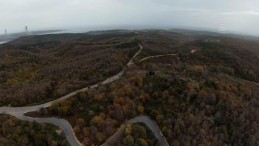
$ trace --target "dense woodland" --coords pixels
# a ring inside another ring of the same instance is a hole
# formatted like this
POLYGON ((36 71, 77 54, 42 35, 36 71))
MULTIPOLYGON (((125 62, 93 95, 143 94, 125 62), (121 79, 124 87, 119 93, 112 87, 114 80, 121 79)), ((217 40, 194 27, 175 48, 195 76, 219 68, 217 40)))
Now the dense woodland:
POLYGON ((69 146, 68 142, 67 142, 63 133, 59 133, 57 127, 50 125, 34 123, 27 122, 21 121, 11 116, 4 115, 0 115, 0 146, 69 146))
POLYGON ((157 141, 151 130, 143 124, 128 124, 130 125, 126 125, 126 127, 124 131, 123 136, 121 139, 121 141, 115 141, 118 142, 114 145, 131 146, 137 145, 140 146, 153 146, 158 145, 157 142, 157 141))
POLYGON ((138 49, 138 45, 132 34, 128 33, 114 35, 112 32, 107 34, 100 35, 88 34, 70 34, 58 35, 32 36, 18 39, 11 43, 0 46, 0 106, 22 106, 32 104, 45 102, 54 98, 57 98, 72 91, 97 83, 121 71, 123 67, 136 51, 138 49))
MULTIPOLYGON (((129 68, 123 78, 110 84, 77 95, 64 101, 52 103, 52 106, 46 109, 42 109, 36 113, 29 113, 29 115, 36 116, 57 116, 65 118, 70 122, 79 140, 85 145, 99 145, 105 142, 105 140, 115 133, 122 123, 139 115, 147 115, 156 121, 167 140, 170 146, 194 145, 207 146, 255 146, 259 145, 259 78, 258 58, 259 46, 256 42, 218 36, 187 36, 183 34, 175 33, 168 31, 143 31, 135 37, 140 41, 144 48, 143 52, 135 59, 135 65, 129 68), (150 59, 143 62, 138 62, 141 58, 152 55, 166 54, 167 53, 178 53, 177 57, 171 56, 150 59)), ((136 143, 142 145, 154 145, 153 138, 145 137, 141 134, 144 130, 137 125, 132 135, 123 135, 117 138, 118 145, 124 145, 129 146, 136 143)), ((131 46, 136 43, 133 42, 125 46, 131 46)), ((115 59, 122 64, 119 59, 115 59)), ((92 80, 92 75, 88 77, 92 80)), ((146 132, 149 129, 144 128, 146 132)), ((56 92, 59 90, 52 90, 56 92)))
MULTIPOLYGON (((114 83, 78 95, 60 103, 53 103, 53 106, 47 109, 43 109, 38 113, 33 113, 39 116, 59 115, 69 120, 73 126, 76 134, 82 143, 86 145, 99 145, 112 135, 121 124, 125 121, 139 115, 148 115, 156 121, 171 146, 192 145, 208 145, 219 146, 226 145, 241 146, 245 145, 250 146, 255 146, 259 145, 259 114, 259 103, 258 64, 258 56, 256 50, 251 50, 252 47, 259 50, 258 44, 248 41, 221 37, 217 38, 212 37, 208 39, 207 38, 199 37, 182 42, 180 35, 168 32, 146 32, 148 36, 146 40, 140 36, 144 49, 140 56, 135 60, 136 65, 128 69, 126 75, 120 80, 114 83), (142 57, 162 53, 178 53, 178 57, 170 56, 159 58, 155 58, 138 63, 138 59, 142 57), (168 44, 159 41, 159 35, 162 39, 167 36, 168 44), (163 49, 158 48, 163 45, 163 49), (190 52, 195 49, 195 53, 190 52), (180 36, 179 38, 171 36, 180 36)), ((119 145, 125 145, 125 138, 118 138, 119 145)), ((133 140, 128 136, 129 141, 133 140)), ((133 142, 128 142, 129 146, 133 142)))

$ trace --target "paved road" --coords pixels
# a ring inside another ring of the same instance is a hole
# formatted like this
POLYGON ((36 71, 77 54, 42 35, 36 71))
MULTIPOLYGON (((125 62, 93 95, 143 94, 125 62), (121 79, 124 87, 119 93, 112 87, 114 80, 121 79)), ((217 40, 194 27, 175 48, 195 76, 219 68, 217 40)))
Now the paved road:
POLYGON ((157 139, 160 146, 169 146, 169 145, 166 140, 156 123, 156 122, 151 119, 150 117, 146 116, 138 116, 128 121, 120 127, 119 131, 118 131, 112 136, 103 144, 100 146, 113 146, 113 141, 117 139, 116 138, 120 137, 124 132, 126 125, 130 124, 139 123, 144 123, 153 133, 157 139))
POLYGON ((127 65, 128 67, 133 64, 134 64, 133 61, 135 58, 135 57, 139 55, 139 54, 143 49, 142 45, 139 44, 140 49, 132 58, 128 63, 127 65))
MULTIPOLYGON (((22 120, 31 122, 35 121, 39 123, 49 123, 57 126, 61 128, 63 131, 70 145, 75 146, 82 146, 82 145, 78 140, 74 134, 71 125, 66 120, 53 117, 51 118, 38 118, 28 117, 23 114, 27 112, 37 111, 41 108, 46 108, 50 106, 55 101, 61 101, 73 96, 81 92, 84 92, 90 89, 97 88, 100 84, 94 84, 94 85, 78 90, 77 90, 59 98, 59 99, 55 100, 39 105, 32 106, 18 107, 0 107, 0 113, 4 114, 8 114, 14 116, 19 119, 22 120)), ((158 140, 159 144, 162 146, 169 146, 166 140, 159 129, 159 128, 153 120, 148 117, 144 116, 140 116, 130 120, 124 125, 121 126, 120 130, 107 140, 102 146, 113 146, 108 144, 113 140, 113 139, 124 132, 125 125, 129 124, 138 123, 143 123, 145 124, 151 129, 158 140)), ((115 75, 101 82, 101 85, 104 85, 112 82, 117 80, 125 73, 125 69, 122 70, 122 71, 115 75)), ((135 58, 142 50, 143 48, 139 43, 140 49, 132 58, 127 64, 128 67, 132 65, 135 58)), ((144 57, 145 60, 151 58, 156 57, 158 56, 153 56, 145 58, 144 57)), ((160 57, 166 55, 157 55, 160 57)), ((174 55, 172 54, 166 54, 169 55, 174 55)))
POLYGON ((67 139, 71 146, 82 146, 82 145, 77 139, 73 132, 71 125, 66 120, 57 118, 38 118, 28 117, 23 114, 27 112, 37 111, 38 107, 42 107, 40 106, 33 106, 31 107, 1 107, 0 109, 0 113, 4 114, 8 114, 13 116, 21 120, 26 121, 32 122, 34 121, 40 123, 49 123, 57 126, 61 129, 62 129, 67 139))
MULTIPOLYGON (((29 122, 35 121, 39 123, 50 123, 55 125, 61 128, 65 134, 66 137, 69 143, 73 146, 80 146, 82 145, 77 139, 73 132, 71 125, 66 120, 57 118, 38 118, 28 117, 23 114, 29 112, 37 111, 42 108, 46 108, 50 106, 51 106, 52 103, 56 101, 61 101, 71 97, 79 93, 84 92, 90 89, 97 88, 100 84, 94 84, 94 85, 77 90, 59 98, 55 100, 42 104, 33 106, 17 107, 0 107, 0 114, 8 114, 14 116, 19 119, 22 120, 27 121, 31 121, 29 122)), ((122 71, 115 75, 107 79, 102 82, 101 81, 101 85, 104 85, 112 82, 119 79, 125 72, 125 69, 122 70, 122 71)), ((139 50, 131 59, 127 64, 128 68, 131 65, 135 57, 141 52, 143 48, 141 44, 139 44, 140 49, 139 50)))
POLYGON ((141 62, 142 62, 149 59, 154 58, 162 57, 167 56, 177 56, 179 54, 166 54, 162 55, 158 55, 146 57, 138 61, 141 62))
POLYGON ((36 118, 24 116, 24 114, 20 115, 16 115, 17 118, 21 120, 26 121, 32 122, 34 121, 40 123, 45 123, 52 124, 58 127, 63 131, 65 136, 66 136, 67 141, 69 142, 71 146, 83 146, 78 140, 73 132, 73 130, 71 126, 67 120, 63 119, 55 118, 56 117, 46 118, 36 118))

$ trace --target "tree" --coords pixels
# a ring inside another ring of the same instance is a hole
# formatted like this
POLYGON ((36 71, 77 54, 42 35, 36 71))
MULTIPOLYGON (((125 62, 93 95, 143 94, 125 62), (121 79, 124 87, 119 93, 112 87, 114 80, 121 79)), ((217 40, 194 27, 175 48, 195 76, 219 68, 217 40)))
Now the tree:
POLYGON ((131 135, 127 135, 123 140, 123 143, 128 146, 134 146, 134 141, 135 141, 133 137, 131 135))
POLYGON ((51 103, 50 110, 51 112, 56 113, 58 112, 59 102, 58 101, 54 101, 51 103))
POLYGON ((71 107, 69 106, 62 106, 58 109, 58 113, 65 116, 68 115, 68 114, 71 109, 71 107))
POLYGON ((136 142, 138 145, 139 146, 148 146, 148 145, 145 139, 141 138, 138 138, 136 142))
POLYGON ((143 126, 137 125, 137 130, 140 135, 141 138, 146 138, 147 136, 146 130, 143 126))
POLYGON ((80 128, 77 126, 76 125, 73 129, 73 130, 76 135, 80 133, 80 128))
POLYGON ((97 101, 99 101, 103 99, 103 96, 100 94, 96 94, 95 96, 94 94, 94 99, 97 101))
POLYGON ((88 127, 84 127, 83 130, 83 135, 86 137, 90 136, 89 135, 89 128, 88 127))
POLYGON ((156 118, 159 113, 159 111, 155 109, 152 109, 151 113, 150 114, 151 118, 154 119, 156 118))
POLYGON ((104 123, 104 121, 100 116, 97 116, 93 117, 93 118, 90 122, 91 125, 99 126, 104 123))
POLYGON ((121 121, 123 121, 124 117, 123 109, 122 108, 120 104, 118 104, 114 103, 113 105, 114 109, 114 113, 113 116, 116 120, 121 121))
POLYGON ((160 114, 155 117, 157 118, 155 118, 158 123, 162 123, 163 120, 164 122, 164 116, 161 114, 160 114))
POLYGON ((144 114, 144 107, 142 105, 138 105, 137 109, 138 111, 138 113, 143 114, 144 114))
POLYGON ((145 138, 147 137, 146 129, 142 126, 138 124, 133 124, 132 127, 133 131, 132 134, 134 134, 134 137, 145 138))
POLYGON ((58 143, 57 142, 53 140, 51 143, 51 146, 58 146, 58 143))
POLYGON ((84 99, 88 97, 88 93, 86 92, 82 92, 78 94, 79 101, 80 100, 86 100, 84 99))
POLYGON ((76 125, 80 127, 84 125, 85 124, 85 120, 83 118, 79 118, 76 122, 76 125))
POLYGON ((105 140, 106 136, 102 133, 98 132, 96 135, 96 140, 97 138, 98 143, 101 143, 105 140))
POLYGON ((126 125, 125 131, 125 135, 131 135, 132 131, 132 128, 130 124, 126 125))
POLYGON ((146 98, 145 99, 145 94, 144 96, 142 92, 141 94, 138 98, 140 101, 145 102, 146 98))

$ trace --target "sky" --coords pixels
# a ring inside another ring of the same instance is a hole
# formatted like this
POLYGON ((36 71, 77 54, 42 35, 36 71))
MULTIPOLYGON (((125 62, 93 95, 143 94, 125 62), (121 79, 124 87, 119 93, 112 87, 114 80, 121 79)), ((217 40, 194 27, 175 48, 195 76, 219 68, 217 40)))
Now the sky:
POLYGON ((225 32, 233 32, 245 34, 255 35, 259 36, 259 0, 0 0, 0 33, 6 29, 10 32, 16 32, 23 31, 26 25, 32 30, 61 29, 84 28, 97 29, 108 29, 123 28, 127 29, 162 28, 181 28, 198 29, 211 30, 225 32))

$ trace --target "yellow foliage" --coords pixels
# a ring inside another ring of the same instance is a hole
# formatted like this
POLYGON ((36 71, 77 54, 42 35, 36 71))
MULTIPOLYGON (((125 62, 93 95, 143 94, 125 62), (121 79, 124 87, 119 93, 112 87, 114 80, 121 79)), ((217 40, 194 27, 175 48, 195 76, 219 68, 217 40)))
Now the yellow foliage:
POLYGON ((138 111, 138 113, 143 114, 144 112, 144 107, 142 105, 138 105, 137 109, 138 111))
POLYGON ((125 131, 125 135, 131 135, 132 131, 132 128, 130 124, 126 125, 125 131))
POLYGON ((89 135, 89 129, 86 127, 84 127, 83 130, 83 135, 86 137, 90 136, 89 135))

